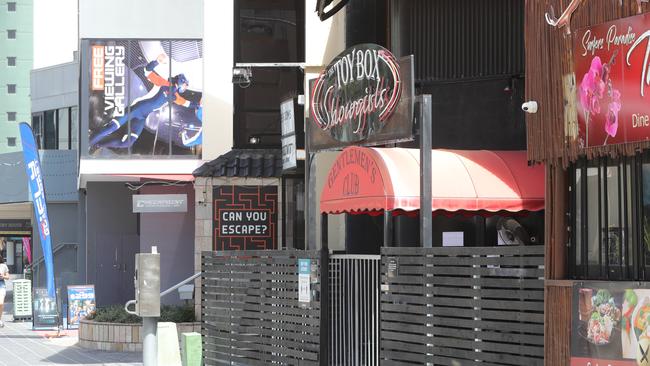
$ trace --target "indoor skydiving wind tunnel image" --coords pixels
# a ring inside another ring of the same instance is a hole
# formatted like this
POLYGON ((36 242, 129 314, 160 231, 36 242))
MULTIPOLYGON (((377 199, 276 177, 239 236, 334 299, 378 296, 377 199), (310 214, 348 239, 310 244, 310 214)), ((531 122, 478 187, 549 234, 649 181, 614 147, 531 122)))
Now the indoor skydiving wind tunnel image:
POLYGON ((200 155, 202 140, 202 40, 149 40, 145 41, 131 40, 91 40, 87 52, 90 58, 89 111, 89 155, 96 156, 129 155, 200 155))

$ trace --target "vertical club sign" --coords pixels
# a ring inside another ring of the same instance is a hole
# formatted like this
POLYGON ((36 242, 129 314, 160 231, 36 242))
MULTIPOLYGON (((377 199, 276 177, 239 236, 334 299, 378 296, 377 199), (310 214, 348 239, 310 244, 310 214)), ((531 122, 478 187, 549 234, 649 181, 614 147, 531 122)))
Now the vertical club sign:
POLYGON ((326 132, 335 140, 348 143, 363 141, 380 132, 397 107, 401 94, 400 67, 393 55, 386 49, 376 44, 362 44, 348 49, 336 57, 318 78, 312 88, 310 102, 311 116, 316 129, 326 132))

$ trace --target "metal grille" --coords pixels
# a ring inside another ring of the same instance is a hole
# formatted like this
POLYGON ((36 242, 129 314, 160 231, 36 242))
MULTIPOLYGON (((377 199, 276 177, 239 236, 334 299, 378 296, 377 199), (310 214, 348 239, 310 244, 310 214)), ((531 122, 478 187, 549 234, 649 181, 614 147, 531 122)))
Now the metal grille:
POLYGON ((463 0, 414 0, 400 2, 402 16, 402 55, 415 54, 416 79, 424 81, 429 81, 487 77, 501 75, 518 75, 524 73, 524 16, 524 2, 519 0, 501 0, 485 1, 463 0))
POLYGON ((379 365, 379 309, 380 255, 331 255, 329 262, 329 304, 330 308, 329 359, 329 365, 379 365))

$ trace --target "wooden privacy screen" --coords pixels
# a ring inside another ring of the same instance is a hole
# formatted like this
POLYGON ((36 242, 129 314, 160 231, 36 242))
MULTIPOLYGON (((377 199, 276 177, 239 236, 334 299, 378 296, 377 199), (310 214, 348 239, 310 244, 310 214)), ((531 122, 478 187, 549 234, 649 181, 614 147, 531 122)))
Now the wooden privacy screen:
MULTIPOLYGON (((282 250, 274 251, 202 252, 202 326, 204 365, 266 365, 272 363, 287 365, 319 365, 320 344, 321 306, 319 299, 312 299, 308 306, 301 306, 298 300, 298 258, 310 259, 318 267, 318 279, 321 271, 321 251, 282 250)), ((320 283, 312 283, 310 287, 320 293, 320 283)))
POLYGON ((499 247, 382 248, 381 339, 381 363, 451 365, 544 365, 544 246, 508 246, 499 247))
MULTIPOLYGON (((565 167, 581 154, 581 149, 566 136, 575 133, 575 125, 577 118, 575 107, 575 83, 572 50, 574 37, 566 34, 565 29, 552 27, 545 22, 545 15, 552 5, 558 15, 565 9, 569 1, 556 0, 534 1, 526 1, 525 9, 526 15, 525 29, 526 81, 525 99, 539 102, 538 113, 526 115, 527 127, 528 157, 530 161, 560 164, 565 167)), ((637 14, 637 0, 589 0, 582 3, 574 13, 571 19, 571 29, 576 29, 637 14)), ((623 154, 632 156, 637 149, 650 147, 650 141, 625 144, 604 146, 585 150, 586 156, 591 157, 609 154, 614 155, 623 154)), ((642 3, 642 12, 650 11, 650 5, 642 3)))
POLYGON ((546 365, 570 365, 571 323, 572 307, 573 289, 571 281, 556 281, 556 284, 547 284, 546 290, 546 316, 547 320, 545 324, 546 354, 546 365))

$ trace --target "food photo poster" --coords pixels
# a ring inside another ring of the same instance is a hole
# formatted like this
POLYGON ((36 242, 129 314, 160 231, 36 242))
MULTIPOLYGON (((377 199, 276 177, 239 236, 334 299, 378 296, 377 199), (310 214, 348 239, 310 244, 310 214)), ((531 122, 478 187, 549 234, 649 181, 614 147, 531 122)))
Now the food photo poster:
POLYGON ((601 365, 620 366, 650 366, 650 297, 650 284, 644 284, 624 282, 613 283, 578 283, 573 286, 573 316, 571 336, 571 366, 601 365))

